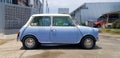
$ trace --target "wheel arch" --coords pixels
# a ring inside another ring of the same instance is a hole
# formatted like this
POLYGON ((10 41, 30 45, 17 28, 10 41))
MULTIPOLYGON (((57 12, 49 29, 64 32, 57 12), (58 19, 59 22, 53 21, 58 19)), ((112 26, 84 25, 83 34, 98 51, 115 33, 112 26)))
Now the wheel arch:
POLYGON ((81 47, 82 48, 87 49, 91 49, 95 47, 96 43, 95 37, 91 35, 88 34, 88 35, 83 36, 83 37, 79 43, 79 44, 81 47), (88 36, 89 38, 90 36, 93 41, 92 44, 93 42, 92 46, 88 47, 90 46, 87 47, 85 44, 84 46, 84 42, 86 38, 84 38, 88 36))
POLYGON ((22 41, 26 38, 24 37, 30 36, 34 37, 38 42, 38 39, 36 38, 37 37, 31 34, 29 34, 24 36, 23 37, 21 40, 22 41))
POLYGON ((30 35, 25 35, 21 41, 24 48, 27 49, 34 49, 38 48, 39 44, 40 44, 37 38, 33 35, 32 35, 28 34, 30 35), (28 38, 31 37, 34 39, 35 43, 35 45, 30 48, 27 46, 26 47, 25 41, 28 36, 28 38))
POLYGON ((97 41, 96 40, 95 37, 93 35, 87 34, 89 35, 84 35, 79 42, 80 44, 82 40, 87 36, 89 36, 93 38, 93 40, 97 41))

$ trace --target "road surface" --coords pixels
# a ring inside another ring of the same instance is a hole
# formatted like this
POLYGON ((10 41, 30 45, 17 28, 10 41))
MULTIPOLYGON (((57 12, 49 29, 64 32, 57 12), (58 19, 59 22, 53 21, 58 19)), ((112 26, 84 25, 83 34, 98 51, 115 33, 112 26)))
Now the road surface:
POLYGON ((37 49, 31 50, 24 50, 22 47, 22 46, 21 42, 18 42, 15 40, 8 41, 8 42, 2 45, 0 45, 0 58, 120 58, 120 38, 116 37, 108 36, 99 36, 99 40, 100 39, 97 43, 97 47, 96 45, 95 49, 90 50, 86 50, 82 49, 75 45, 71 45, 59 46, 53 46, 47 47, 49 46, 43 46, 37 49))

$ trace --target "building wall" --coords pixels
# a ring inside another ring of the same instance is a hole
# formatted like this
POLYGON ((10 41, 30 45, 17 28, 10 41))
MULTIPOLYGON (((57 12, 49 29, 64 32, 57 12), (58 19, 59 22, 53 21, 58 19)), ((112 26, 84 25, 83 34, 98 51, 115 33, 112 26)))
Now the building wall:
MULTIPOLYGON (((0 24, 0 28, 7 29, 20 29, 27 21, 32 14, 38 14, 43 13, 43 7, 41 6, 43 6, 41 2, 42 1, 36 0, 32 0, 34 1, 34 5, 30 7, 28 6, 24 6, 17 4, 13 4, 13 2, 17 2, 19 0, 13 1, 15 0, 0 0, 0 7, 1 5, 0 12, 0 20, 1 18, 0 22, 1 26, 0 24), (3 19, 4 21, 5 22, 2 21, 3 19), (5 23, 4 24, 4 25, 1 24, 5 23)), ((29 0, 25 0, 23 1, 27 1, 29 0)))
POLYGON ((33 14, 39 14, 43 13, 43 5, 41 1, 39 0, 34 0, 32 4, 31 3, 32 7, 33 12, 32 10, 33 14))
POLYGON ((4 3, 13 4, 18 4, 18 0, 0 0, 0 2, 4 3))
POLYGON ((81 10, 78 10, 75 14, 74 19, 80 21, 81 19, 81 10))
POLYGON ((3 3, 0 3, 0 39, 4 39, 4 25, 5 27, 4 20, 5 16, 3 15, 4 13, 4 7, 3 3))
MULTIPOLYGON (((120 2, 108 2, 104 3, 86 3, 84 4, 85 8, 81 8, 83 7, 81 6, 77 9, 74 11, 74 15, 75 13, 74 17, 75 19, 79 19, 78 20, 83 22, 88 21, 96 21, 98 17, 99 17, 104 14, 107 13, 115 11, 119 11, 120 9, 120 2)), ((73 13, 72 12, 72 14, 73 14, 73 13)))
POLYGON ((58 13, 63 14, 69 14, 69 8, 58 8, 58 13))
POLYGON ((31 8, 27 7, 19 6, 19 5, 5 4, 5 8, 4 6, 5 10, 5 29, 18 29, 22 27, 27 21, 31 15, 31 8))
POLYGON ((4 22, 5 16, 2 14, 5 14, 4 7, 3 3, 0 3, 0 33, 4 32, 4 26, 5 26, 4 22))

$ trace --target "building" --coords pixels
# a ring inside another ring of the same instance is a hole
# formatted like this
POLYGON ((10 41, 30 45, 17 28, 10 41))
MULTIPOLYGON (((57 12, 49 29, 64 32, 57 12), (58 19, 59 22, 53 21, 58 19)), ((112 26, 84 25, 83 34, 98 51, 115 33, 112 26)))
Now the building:
POLYGON ((18 0, 0 0, 0 2, 4 3, 13 4, 18 4, 18 0))
POLYGON ((18 29, 22 27, 27 21, 28 20, 32 13, 32 11, 30 7, 24 7, 17 5, 12 5, 6 4, 4 5, 5 13, 4 11, 5 15, 5 29, 18 29))
POLYGON ((7 39, 6 36, 3 35, 9 34, 13 34, 19 31, 16 29, 19 29, 28 21, 29 17, 33 14, 43 13, 43 3, 40 3, 42 2, 38 0, 38 1, 35 0, 0 0, 0 8, 1 6, 0 11, 0 36, 1 38, 0 39, 7 39), (32 4, 31 3, 32 1, 35 2, 36 1, 36 3, 32 4), (32 5, 34 6, 31 6, 32 5), (36 5, 38 6, 35 6, 36 5))
POLYGON ((27 21, 32 14, 44 13, 43 12, 43 10, 41 1, 37 0, 33 0, 34 2, 34 4, 30 4, 31 1, 27 0, 0 0, 0 8, 1 6, 0 11, 0 18, 1 16, 0 21, 1 25, 0 23, 0 29, 2 26, 2 29, 20 29, 27 21), (31 6, 32 5, 34 6, 31 6))
POLYGON ((120 11, 120 2, 99 2, 97 3, 85 3, 76 9, 71 13, 71 16, 75 19, 76 19, 80 22, 93 21, 97 21, 98 18, 104 14, 116 11, 120 11))
POLYGON ((31 7, 33 11, 31 12, 34 14, 38 14, 43 13, 43 6, 44 2, 43 1, 45 0, 40 1, 42 0, 0 0, 0 3, 11 4, 23 6, 27 7, 31 7))
POLYGON ((34 0, 32 4, 31 2, 31 6, 33 10, 33 15, 34 13, 37 14, 43 13, 43 6, 44 2, 42 0, 42 2, 39 0, 34 0))
POLYGON ((5 29, 18 29, 22 27, 24 25, 31 15, 31 11, 32 11, 30 7, 25 7, 18 5, 8 4, 0 3, 0 5, 2 8, 0 10, 1 10, 0 13, 0 17, 3 17, 1 18, 0 19, 1 21, 2 19, 2 25, 4 28, 5 29))
POLYGON ((17 2, 19 5, 26 6, 30 6, 30 0, 17 0, 17 2))
POLYGON ((58 13, 61 14, 69 14, 69 8, 58 8, 58 13))

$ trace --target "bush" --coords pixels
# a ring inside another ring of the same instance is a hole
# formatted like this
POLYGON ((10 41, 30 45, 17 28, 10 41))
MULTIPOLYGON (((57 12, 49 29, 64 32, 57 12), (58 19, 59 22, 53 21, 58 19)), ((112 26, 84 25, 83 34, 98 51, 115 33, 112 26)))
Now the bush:
POLYGON ((120 20, 119 19, 117 20, 116 21, 112 23, 112 28, 119 29, 120 29, 120 20))
POLYGON ((120 34, 120 29, 100 29, 102 28, 98 29, 101 31, 99 32, 106 33, 111 33, 116 34, 120 34))
POLYGON ((80 22, 80 25, 85 26, 86 26, 85 22, 80 22))
POLYGON ((101 31, 99 32, 110 32, 112 30, 108 29, 100 29, 102 28, 98 29, 101 31))

